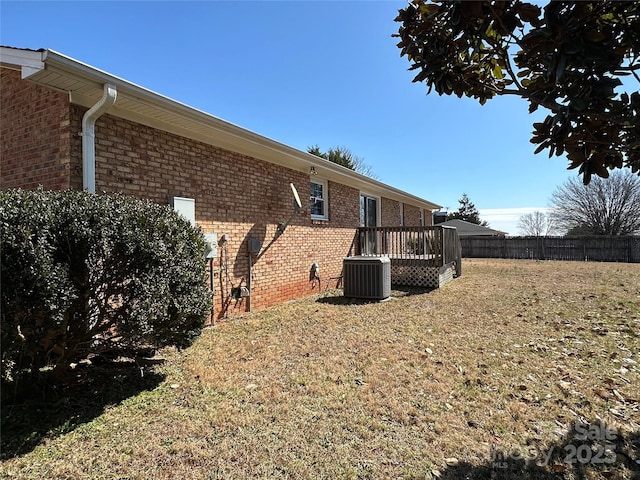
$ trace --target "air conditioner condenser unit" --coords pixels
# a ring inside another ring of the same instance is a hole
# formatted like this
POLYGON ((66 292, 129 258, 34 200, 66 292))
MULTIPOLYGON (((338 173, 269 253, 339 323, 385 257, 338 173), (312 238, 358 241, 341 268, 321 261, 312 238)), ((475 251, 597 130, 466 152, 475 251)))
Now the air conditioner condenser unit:
POLYGON ((356 256, 343 259, 343 291, 345 297, 378 300, 383 300, 389 297, 391 293, 391 265, 389 257, 377 257, 356 256))

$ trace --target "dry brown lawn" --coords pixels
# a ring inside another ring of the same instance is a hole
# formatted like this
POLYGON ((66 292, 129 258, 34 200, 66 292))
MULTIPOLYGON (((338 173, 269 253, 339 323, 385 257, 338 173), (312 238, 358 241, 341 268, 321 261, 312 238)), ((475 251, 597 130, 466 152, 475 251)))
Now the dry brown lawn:
POLYGON ((87 382, 85 393, 62 397, 54 407, 35 404, 3 408, 2 478, 144 479, 205 478, 419 478, 640 479, 640 268, 637 264, 480 260, 464 261, 464 276, 432 292, 394 291, 393 299, 378 304, 346 301, 338 291, 235 318, 205 330, 194 346, 184 352, 162 351, 167 363, 154 371, 117 373, 115 382, 87 382))

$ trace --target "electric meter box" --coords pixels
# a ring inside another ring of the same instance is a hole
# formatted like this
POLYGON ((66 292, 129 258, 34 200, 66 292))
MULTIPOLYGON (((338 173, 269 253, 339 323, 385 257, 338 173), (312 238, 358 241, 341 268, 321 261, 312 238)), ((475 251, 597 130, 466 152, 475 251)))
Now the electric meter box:
POLYGON ((204 236, 207 254, 206 252, 206 259, 212 259, 217 257, 218 242, 217 233, 205 233, 204 236))

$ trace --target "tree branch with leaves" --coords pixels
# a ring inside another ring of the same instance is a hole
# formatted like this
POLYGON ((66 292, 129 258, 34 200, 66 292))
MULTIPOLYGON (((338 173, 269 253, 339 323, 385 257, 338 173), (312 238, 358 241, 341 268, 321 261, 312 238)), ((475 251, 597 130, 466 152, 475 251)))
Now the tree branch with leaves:
POLYGON ((640 64, 640 3, 633 1, 594 1, 574 2, 552 1, 542 9, 536 5, 520 1, 442 1, 414 0, 400 11, 395 21, 401 24, 395 37, 400 39, 398 46, 411 64, 410 70, 418 71, 413 82, 426 82, 429 94, 433 88, 439 94, 465 96, 477 99, 481 105, 497 95, 516 95, 528 101, 530 114, 542 107, 550 111, 543 121, 535 123, 531 142, 537 145, 536 154, 547 149, 550 156, 566 154, 570 168, 578 168, 586 185, 594 175, 606 178, 613 169, 627 167, 640 176, 640 96, 638 92, 640 64), (628 91, 616 91, 625 85, 628 91))
POLYGON ((315 145, 311 147, 308 147, 307 152, 335 163, 350 169, 358 173, 374 179, 378 178, 376 174, 374 174, 370 166, 365 163, 364 158, 358 156, 352 153, 348 148, 340 146, 329 148, 329 150, 325 152, 322 151, 319 146, 315 145))

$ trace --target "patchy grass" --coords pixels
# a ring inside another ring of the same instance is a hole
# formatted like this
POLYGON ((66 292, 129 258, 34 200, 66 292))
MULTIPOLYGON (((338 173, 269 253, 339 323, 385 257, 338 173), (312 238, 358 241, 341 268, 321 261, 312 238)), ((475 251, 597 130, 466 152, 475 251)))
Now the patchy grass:
POLYGON ((350 302, 335 292, 233 319, 205 331, 193 347, 183 352, 164 351, 167 363, 142 377, 129 375, 129 393, 96 399, 95 386, 64 401, 66 417, 47 422, 47 412, 60 412, 59 407, 3 407, 1 478, 344 478, 426 478, 631 479, 640 477, 640 331, 640 269, 639 265, 566 262, 465 260, 464 276, 434 292, 394 292, 394 299, 381 303, 350 302), (94 405, 88 412, 85 403, 92 397, 94 405))

